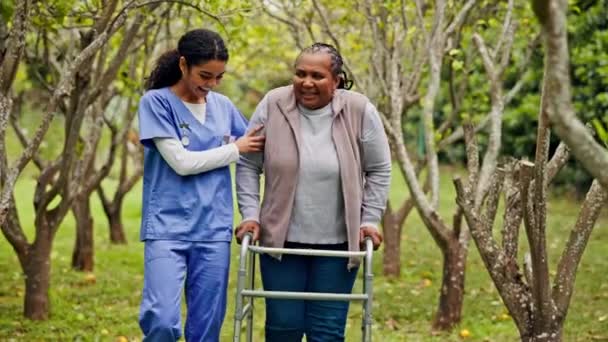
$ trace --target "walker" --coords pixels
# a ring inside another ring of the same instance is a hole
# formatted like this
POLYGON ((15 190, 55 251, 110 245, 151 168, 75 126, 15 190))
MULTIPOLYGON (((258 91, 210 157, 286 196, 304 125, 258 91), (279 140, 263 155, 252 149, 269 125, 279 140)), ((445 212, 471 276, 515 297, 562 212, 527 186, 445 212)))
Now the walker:
POLYGON ((372 267, 373 245, 371 238, 365 238, 366 251, 357 252, 325 250, 299 249, 271 248, 256 246, 250 244, 252 236, 249 232, 243 237, 240 254, 237 284, 233 342, 240 342, 242 322, 247 319, 246 342, 252 342, 253 330, 253 310, 255 297, 285 299, 324 300, 363 301, 362 338, 362 342, 371 342, 373 278, 372 267), (266 253, 337 257, 364 257, 363 267, 364 277, 362 294, 317 293, 308 292, 267 291, 254 289, 255 253, 266 253))

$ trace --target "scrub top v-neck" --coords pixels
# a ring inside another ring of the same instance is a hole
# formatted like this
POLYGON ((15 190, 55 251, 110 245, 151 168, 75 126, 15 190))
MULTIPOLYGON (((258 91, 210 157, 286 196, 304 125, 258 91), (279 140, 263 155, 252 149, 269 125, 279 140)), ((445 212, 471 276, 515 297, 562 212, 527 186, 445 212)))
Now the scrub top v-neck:
POLYGON ((140 240, 159 239, 193 241, 230 241, 232 236, 233 214, 232 188, 229 167, 222 167, 196 175, 180 176, 168 165, 154 145, 153 138, 173 138, 179 140, 186 149, 192 151, 203 151, 219 147, 231 141, 231 137, 240 137, 246 132, 247 122, 228 98, 218 93, 210 92, 206 98, 206 113, 205 122, 201 123, 178 97, 168 87, 147 91, 141 99, 139 107, 139 120, 140 140, 144 147, 144 162, 142 220, 140 240))

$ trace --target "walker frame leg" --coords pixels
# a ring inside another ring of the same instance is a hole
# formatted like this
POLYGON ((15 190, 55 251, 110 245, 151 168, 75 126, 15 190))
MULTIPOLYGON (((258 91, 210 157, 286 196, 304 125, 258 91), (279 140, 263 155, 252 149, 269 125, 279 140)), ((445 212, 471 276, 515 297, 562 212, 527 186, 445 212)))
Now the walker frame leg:
POLYGON ((241 294, 245 286, 245 282, 247 274, 247 254, 249 243, 251 238, 251 234, 246 234, 243 238, 242 242, 240 255, 238 272, 237 279, 237 284, 235 306, 234 333, 233 342, 240 342, 240 336, 243 318, 244 296, 241 294))
POLYGON ((363 266, 364 273, 363 288, 363 292, 367 295, 367 299, 363 301, 363 310, 362 333, 362 342, 372 342, 372 336, 371 332, 372 328, 372 315, 373 293, 373 276, 372 267, 373 245, 372 241, 369 238, 365 240, 366 248, 366 254, 363 266))
MULTIPOLYGON (((249 303, 250 307, 247 313, 247 337, 246 342, 253 342, 253 321, 254 301, 254 297, 249 297, 249 303)), ((256 258, 254 253, 248 253, 249 276, 248 283, 248 289, 254 289, 255 281, 255 262, 256 258)))

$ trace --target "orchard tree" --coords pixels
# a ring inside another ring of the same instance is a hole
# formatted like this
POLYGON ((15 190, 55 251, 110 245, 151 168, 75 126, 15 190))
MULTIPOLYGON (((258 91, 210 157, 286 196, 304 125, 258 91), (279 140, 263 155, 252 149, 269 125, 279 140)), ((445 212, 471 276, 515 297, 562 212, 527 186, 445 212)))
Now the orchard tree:
MULTIPOLYGON (((597 148, 595 140, 585 127, 578 127, 572 108, 568 68, 568 55, 565 22, 566 3, 557 1, 533 2, 533 7, 543 27, 543 36, 545 43, 545 68, 538 122, 535 159, 533 163, 523 160, 506 163, 503 167, 493 170, 489 195, 480 205, 476 205, 475 198, 471 191, 472 183, 465 184, 458 178, 454 181, 457 191, 457 202, 462 209, 485 266, 519 331, 522 341, 530 342, 545 341, 562 341, 563 329, 574 288, 577 269, 601 210, 608 202, 608 193, 599 178, 593 181, 581 206, 581 210, 558 262, 556 273, 551 280, 547 251, 547 191, 554 177, 568 160, 570 152, 578 151, 580 161, 589 168, 602 159, 603 150, 594 150, 601 155, 585 161, 587 150, 597 148), (557 133, 577 135, 581 140, 567 140, 559 145, 549 161, 550 122, 555 124, 557 133), (504 216, 501 242, 497 241, 493 229, 499 201, 503 188, 505 200, 504 216), (523 221, 528 250, 521 267, 518 260, 519 231, 523 221), (565 121, 575 126, 566 129, 562 126, 565 121)), ((467 152, 470 172, 476 170, 471 165, 471 161, 476 159, 476 140, 468 129, 467 152)))
MULTIPOLYGON (((71 209, 74 215, 76 223, 76 234, 75 245, 72 257, 72 267, 78 270, 93 272, 94 264, 94 257, 93 218, 90 205, 91 195, 100 185, 102 181, 109 173, 113 165, 118 147, 128 131, 128 127, 124 127, 121 132, 112 131, 109 149, 104 161, 95 163, 99 153, 100 140, 105 121, 105 116, 111 100, 116 97, 114 88, 110 85, 116 78, 119 70, 128 55, 134 55, 138 52, 130 48, 136 41, 139 30, 144 21, 144 13, 138 12, 134 17, 122 35, 118 48, 112 49, 112 44, 106 44, 98 54, 97 64, 91 62, 90 67, 77 74, 76 82, 79 86, 72 92, 70 100, 71 105, 66 107, 64 114, 66 119, 83 116, 83 119, 90 118, 89 125, 73 129, 71 133, 76 135, 76 140, 84 143, 84 150, 76 157, 73 174, 82 174, 87 176, 69 192, 75 193, 71 209), (113 55, 110 62, 105 61, 113 55)), ((59 158, 63 158, 67 151, 65 150, 59 158)), ((66 136, 66 141, 70 140, 70 136, 66 136)))
MULTIPOLYGON (((547 189, 552 180, 568 159, 569 151, 565 144, 561 143, 548 162, 550 132, 547 111, 549 92, 544 88, 538 126, 536 158, 534 163, 523 160, 510 162, 494 170, 487 198, 480 204, 475 204, 474 184, 470 181, 466 184, 456 177, 457 202, 464 212, 465 218, 483 261, 500 295, 519 331, 521 339, 526 342, 549 341, 561 341, 563 329, 575 283, 576 271, 601 210, 608 202, 608 193, 597 180, 592 183, 559 261, 556 273, 552 281, 549 271, 546 240, 547 204, 547 189), (505 205, 501 241, 497 241, 493 230, 500 196, 504 192, 505 205), (523 221, 529 252, 525 255, 523 265, 518 262, 519 231, 523 221)), ((476 172, 474 163, 477 144, 470 129, 468 129, 467 149, 469 172, 476 172)))
POLYGON ((15 251, 25 276, 25 292, 24 315, 32 319, 47 319, 49 312, 48 294, 50 271, 50 255, 55 233, 81 191, 97 177, 87 178, 82 165, 89 165, 94 157, 94 147, 99 141, 101 121, 99 107, 106 98, 102 96, 102 84, 108 84, 116 74, 120 58, 113 56, 103 71, 96 75, 98 83, 91 87, 87 73, 110 39, 128 23, 126 32, 133 28, 135 20, 127 20, 128 15, 142 10, 143 2, 130 2, 124 7, 120 7, 118 1, 108 1, 98 14, 83 24, 87 29, 74 29, 71 33, 73 38, 80 31, 79 44, 60 40, 54 41, 61 49, 58 55, 45 55, 49 64, 58 66, 56 74, 49 74, 49 88, 52 92, 48 98, 38 128, 27 141, 24 149, 14 162, 9 165, 6 154, 4 133, 10 117, 11 85, 15 71, 22 59, 26 35, 36 33, 28 31, 36 24, 55 19, 59 23, 69 17, 68 12, 74 8, 77 13, 82 8, 69 1, 55 3, 51 7, 25 0, 16 2, 6 57, 2 62, 1 82, 2 88, 0 119, 2 174, 2 187, 0 195, 0 224, 3 233, 15 251), (52 120, 58 112, 65 113, 65 133, 61 155, 56 159, 40 165, 44 168, 39 175, 33 202, 35 210, 35 233, 33 242, 29 242, 21 226, 15 204, 13 192, 17 179, 27 164, 35 157, 52 120), (91 129, 90 133, 84 140, 79 136, 87 115, 91 129), (86 88, 96 95, 84 99, 74 95, 86 88), (54 16, 48 16, 50 10, 54 16))

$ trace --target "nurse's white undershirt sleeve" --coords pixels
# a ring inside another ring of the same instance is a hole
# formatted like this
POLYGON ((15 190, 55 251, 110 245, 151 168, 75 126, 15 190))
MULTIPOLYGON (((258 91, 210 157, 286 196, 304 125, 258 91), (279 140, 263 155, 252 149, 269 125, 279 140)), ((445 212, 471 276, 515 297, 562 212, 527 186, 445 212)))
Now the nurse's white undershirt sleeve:
POLYGON ((153 138, 153 142, 163 158, 176 173, 182 176, 198 174, 204 172, 228 165, 239 160, 239 152, 236 144, 232 143, 208 150, 204 151, 190 151, 184 148, 179 140, 172 138, 153 138))

